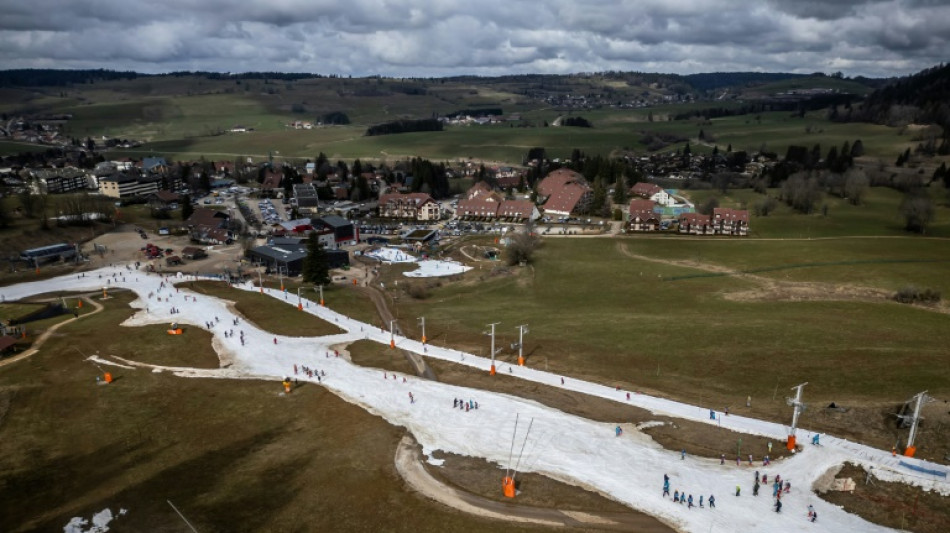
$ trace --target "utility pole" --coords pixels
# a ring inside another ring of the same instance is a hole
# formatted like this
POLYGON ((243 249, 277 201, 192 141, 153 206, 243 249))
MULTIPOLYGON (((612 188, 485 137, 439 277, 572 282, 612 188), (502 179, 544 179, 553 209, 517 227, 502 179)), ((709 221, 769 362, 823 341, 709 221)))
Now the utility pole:
POLYGON ((390 346, 391 349, 395 349, 394 330, 394 324, 397 320, 390 320, 390 331, 391 335, 390 346))
POLYGON ((791 388, 791 390, 796 390, 796 394, 795 398, 787 398, 787 404, 794 407, 793 418, 787 442, 787 449, 791 451, 794 450, 796 442, 796 433, 798 419, 801 413, 805 408, 805 404, 801 401, 803 388, 809 383, 807 382, 791 388))
POLYGON ((427 339, 425 331, 425 317, 419 317, 418 319, 421 323, 421 342, 426 345, 427 339))
POLYGON ((302 311, 303 310, 302 299, 300 292, 300 291, 302 287, 298 287, 297 291, 298 301, 298 309, 302 311))
POLYGON ((519 351, 518 362, 519 366, 524 366, 523 347, 523 337, 525 333, 528 333, 528 325, 521 325, 516 328, 519 330, 519 340, 518 345, 519 351))
POLYGON ((496 352, 495 347, 495 326, 501 323, 493 323, 489 325, 491 329, 490 333, 491 337, 491 353, 490 351, 491 358, 490 375, 494 376, 496 373, 496 369, 495 365, 494 358, 496 352))
POLYGON ((262 274, 260 268, 258 271, 259 279, 259 285, 260 293, 262 294, 265 292, 263 291, 262 274))
POLYGON ((319 285, 320 305, 325 307, 325 303, 323 293, 323 284, 319 285))
POLYGON ((914 457, 916 450, 914 443, 920 418, 920 411, 923 404, 929 400, 926 394, 927 390, 916 395, 906 403, 915 402, 914 412, 913 415, 899 415, 902 421, 911 418, 911 426, 906 448, 903 454, 908 457, 914 457))

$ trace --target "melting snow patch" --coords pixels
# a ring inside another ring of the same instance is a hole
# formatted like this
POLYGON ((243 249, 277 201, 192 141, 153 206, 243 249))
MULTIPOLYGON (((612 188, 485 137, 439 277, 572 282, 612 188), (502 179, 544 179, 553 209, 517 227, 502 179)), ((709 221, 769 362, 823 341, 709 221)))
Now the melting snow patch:
POLYGON ((438 459, 432 456, 436 450, 424 447, 422 451, 426 458, 426 462, 432 465, 437 466, 441 466, 445 463, 444 459, 438 459))
POLYGON ((417 263, 419 267, 415 270, 410 272, 405 272, 403 276, 412 277, 432 277, 449 276, 466 272, 472 268, 456 262, 429 260, 424 260, 417 263))
MULTIPOLYGON (((110 509, 108 508, 94 514, 91 521, 81 517, 73 517, 64 528, 64 533, 104 533, 110 530, 108 524, 115 518, 110 509)), ((117 515, 120 516, 125 515, 128 511, 122 508, 117 515)))
POLYGON ((366 253, 365 255, 376 258, 385 263, 407 263, 416 262, 417 258, 402 250, 394 248, 385 247, 366 253))

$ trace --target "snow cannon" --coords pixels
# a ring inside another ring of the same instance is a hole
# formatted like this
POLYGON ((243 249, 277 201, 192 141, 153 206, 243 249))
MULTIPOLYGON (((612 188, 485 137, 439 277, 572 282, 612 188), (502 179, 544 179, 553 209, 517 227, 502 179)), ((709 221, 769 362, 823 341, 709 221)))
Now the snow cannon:
POLYGON ((109 372, 105 372, 104 375, 104 379, 105 383, 110 384, 113 382, 113 377, 111 373, 109 372))
POLYGON ((907 457, 913 457, 915 456, 916 448, 915 446, 908 446, 905 450, 903 455, 907 457))
POLYGON ((514 498, 516 494, 515 485, 514 480, 510 477, 503 477, 503 493, 505 497, 510 498, 514 498))
POLYGON ((788 436, 787 445, 787 449, 790 451, 794 451, 796 446, 796 439, 795 435, 790 435, 788 436))

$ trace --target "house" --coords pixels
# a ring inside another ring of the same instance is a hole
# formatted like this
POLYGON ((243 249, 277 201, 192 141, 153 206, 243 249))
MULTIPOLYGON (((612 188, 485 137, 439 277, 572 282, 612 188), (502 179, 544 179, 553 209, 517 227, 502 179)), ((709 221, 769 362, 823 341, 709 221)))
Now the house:
POLYGON ((638 199, 632 199, 629 205, 628 229, 635 232, 644 231, 658 231, 660 224, 660 216, 654 212, 655 203, 650 200, 638 199))
POLYGON ((328 215, 323 217, 311 219, 311 224, 315 231, 330 230, 333 234, 336 247, 345 244, 357 244, 359 241, 359 234, 352 222, 337 215, 328 215))
POLYGON ((496 215, 497 219, 518 223, 524 223, 536 220, 540 217, 540 213, 536 205, 532 202, 528 200, 504 200, 499 204, 496 215))
POLYGON ((426 193, 411 193, 407 194, 397 193, 389 193, 381 195, 378 204, 379 216, 383 218, 392 218, 409 219, 419 221, 431 221, 440 220, 442 216, 442 206, 426 193))
POLYGON ((91 187, 92 181, 83 170, 71 167, 61 169, 42 169, 31 173, 35 176, 38 186, 43 190, 37 192, 45 192, 51 194, 64 193, 83 190, 96 187, 91 187))
POLYGON ((697 213, 682 213, 679 218, 679 233, 684 234, 707 235, 713 234, 710 216, 697 213))
POLYGON ((169 191, 160 190, 155 192, 148 194, 146 198, 151 207, 157 209, 175 209, 181 201, 180 195, 169 191))
POLYGON ((280 189, 284 176, 283 172, 268 168, 264 173, 264 178, 261 184, 261 188, 262 192, 273 192, 280 189))
POLYGON ((197 208, 193 213, 185 222, 189 230, 192 240, 199 243, 208 244, 231 244, 234 240, 229 228, 230 217, 226 212, 205 208, 197 208))
MULTIPOLYGON (((289 276, 295 276, 301 273, 304 260, 308 254, 307 243, 305 239, 274 239, 266 245, 256 247, 247 251, 245 256, 252 262, 264 265, 271 271, 277 271, 289 276)), ((349 253, 344 250, 326 250, 329 268, 339 268, 349 265, 349 253)))
POLYGON ((727 208, 714 208, 711 218, 712 230, 714 234, 723 235, 730 235, 745 236, 748 234, 749 214, 748 210, 739 210, 727 208))
POLYGON ((476 220, 491 220, 495 218, 500 204, 497 200, 490 198, 477 198, 460 200, 456 209, 456 217, 461 219, 476 220))
POLYGON ((202 248, 196 247, 186 247, 182 249, 181 254, 182 257, 189 260, 195 260, 205 258, 207 257, 207 253, 202 248))
POLYGON ((150 193, 158 191, 161 180, 156 178, 137 177, 121 173, 117 173, 110 176, 99 178, 98 183, 99 192, 105 196, 116 198, 125 198, 135 196, 144 196, 150 193))
POLYGON ((537 186, 539 199, 543 199, 543 209, 546 214, 566 216, 585 212, 589 209, 593 194, 592 190, 582 175, 571 170, 562 168, 551 172, 537 186))
POLYGON ((306 210, 310 212, 316 212, 319 204, 318 192, 311 182, 310 184, 295 184, 293 187, 293 191, 295 204, 299 210, 306 210))
POLYGON ((655 184, 644 182, 638 182, 630 190, 631 195, 651 200, 653 202, 665 206, 672 206, 675 202, 668 192, 655 184))

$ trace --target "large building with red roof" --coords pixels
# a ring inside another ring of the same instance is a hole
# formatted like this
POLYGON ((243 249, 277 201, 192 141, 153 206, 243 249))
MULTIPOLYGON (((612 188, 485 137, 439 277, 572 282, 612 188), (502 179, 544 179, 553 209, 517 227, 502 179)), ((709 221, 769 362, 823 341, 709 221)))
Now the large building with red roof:
POLYGON ((543 209, 546 214, 566 216, 586 212, 589 208, 593 193, 585 178, 580 174, 574 171, 562 168, 549 173, 538 185, 539 200, 543 201, 543 209))

